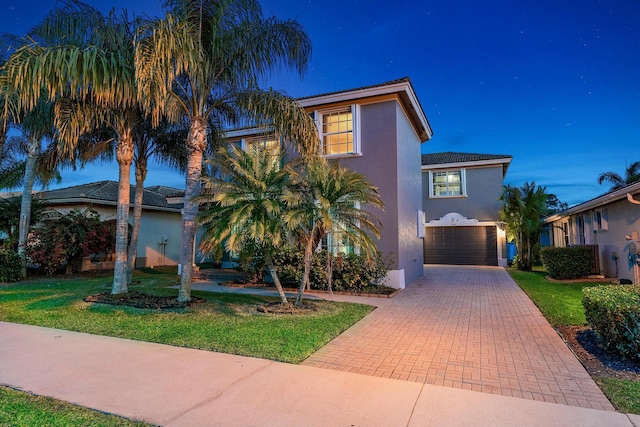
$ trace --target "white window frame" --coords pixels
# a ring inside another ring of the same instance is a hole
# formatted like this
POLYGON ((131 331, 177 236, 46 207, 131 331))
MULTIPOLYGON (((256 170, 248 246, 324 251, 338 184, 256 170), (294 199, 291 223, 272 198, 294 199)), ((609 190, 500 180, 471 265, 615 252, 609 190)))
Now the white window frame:
POLYGON ((602 209, 597 209, 593 211, 593 227, 594 231, 608 231, 608 209, 604 208, 602 209))
POLYGON ((320 152, 324 154, 324 144, 323 121, 324 115, 335 113, 346 112, 349 108, 352 115, 352 130, 353 152, 349 153, 344 153, 324 155, 327 158, 335 158, 359 156, 362 155, 361 147, 360 130, 360 104, 351 104, 333 108, 314 111, 314 117, 321 143, 320 152))
POLYGON ((439 170, 433 171, 429 171, 429 198, 452 198, 467 197, 466 184, 466 168, 458 168, 456 169, 439 170), (434 177, 434 172, 440 173, 443 172, 460 172, 460 178, 461 194, 457 195, 436 195, 434 192, 434 185, 433 181, 434 177))

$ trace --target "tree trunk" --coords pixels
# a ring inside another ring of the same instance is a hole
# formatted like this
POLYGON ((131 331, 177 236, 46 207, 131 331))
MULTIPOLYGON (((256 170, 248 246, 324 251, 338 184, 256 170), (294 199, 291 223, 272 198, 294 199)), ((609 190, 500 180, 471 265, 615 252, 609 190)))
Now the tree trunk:
POLYGON ((300 305, 305 288, 308 284, 313 257, 314 242, 315 226, 312 229, 305 246, 304 259, 304 265, 303 276, 300 283, 297 295, 295 301, 295 305, 300 305))
MULTIPOLYGON (((274 265, 271 259, 269 258, 266 263, 270 274, 273 279, 275 285, 279 295, 283 304, 288 305, 289 303, 283 290, 282 286, 280 282, 274 265)), ((296 301, 296 305, 300 305, 296 301)))
POLYGON ((187 302, 191 300, 191 285, 193 273, 194 249, 196 229, 197 226, 196 221, 199 205, 194 199, 199 193, 202 167, 203 155, 206 145, 206 125, 205 120, 201 117, 193 117, 190 130, 186 143, 188 155, 187 162, 187 168, 183 214, 183 233, 181 247, 181 256, 180 258, 182 267, 180 288, 178 298, 178 302, 187 302))
POLYGON ((327 250, 326 270, 327 278, 327 285, 329 294, 333 295, 332 288, 332 283, 333 263, 332 254, 330 250, 327 250))
POLYGON ((116 228, 116 257, 114 271, 114 276, 111 294, 122 294, 128 292, 127 279, 128 253, 127 255, 128 232, 128 220, 130 205, 130 171, 134 153, 133 140, 130 132, 126 132, 118 141, 116 148, 116 157, 119 167, 119 183, 116 228))
POLYGON ((144 183, 147 173, 147 168, 146 159, 141 154, 136 162, 135 167, 136 187, 134 196, 133 221, 131 240, 129 244, 129 248, 127 270, 127 284, 130 285, 132 281, 133 270, 135 269, 135 265, 137 254, 138 239, 140 226, 144 188, 144 183))
POLYGON ((21 209, 19 223, 18 253, 20 257, 22 278, 26 278, 27 274, 27 270, 26 265, 27 261, 26 254, 26 247, 31 219, 32 197, 32 191, 35 178, 37 164, 41 148, 40 140, 36 138, 30 138, 29 143, 25 171, 24 181, 21 204, 21 209))

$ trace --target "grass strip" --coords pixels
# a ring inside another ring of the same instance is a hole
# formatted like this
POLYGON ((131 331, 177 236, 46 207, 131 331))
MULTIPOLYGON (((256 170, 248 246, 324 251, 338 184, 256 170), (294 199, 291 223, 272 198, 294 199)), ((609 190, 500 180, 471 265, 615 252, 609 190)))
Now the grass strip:
POLYGON ((146 423, 133 421, 117 416, 108 414, 71 404, 47 397, 37 396, 27 393, 0 386, 0 426, 30 427, 37 426, 59 427, 78 426, 111 427, 137 427, 150 426, 146 423))

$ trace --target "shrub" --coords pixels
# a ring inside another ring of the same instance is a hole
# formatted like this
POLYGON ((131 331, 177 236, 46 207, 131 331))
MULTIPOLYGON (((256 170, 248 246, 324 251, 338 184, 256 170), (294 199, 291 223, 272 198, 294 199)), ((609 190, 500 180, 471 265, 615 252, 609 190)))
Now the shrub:
POLYGON ((21 261, 19 256, 16 251, 10 250, 0 250, 0 282, 14 282, 20 280, 21 276, 21 261))
POLYGON ((73 272, 75 265, 82 257, 100 253, 108 253, 113 250, 114 238, 112 231, 101 221, 98 212, 88 209, 83 211, 75 210, 62 214, 55 212, 50 212, 46 218, 37 226, 29 236, 27 247, 27 254, 31 261, 38 264, 50 277, 61 267, 66 265, 68 274, 73 272))
MULTIPOLYGON (((381 285, 390 267, 390 263, 384 259, 381 253, 377 252, 371 260, 367 260, 365 256, 352 253, 350 254, 339 254, 333 258, 332 281, 332 289, 336 291, 353 292, 359 292, 370 286, 374 286, 381 285)), ((326 258, 326 250, 315 253, 310 277, 311 289, 327 289, 326 258)))
MULTIPOLYGON (((354 254, 340 254, 333 257, 332 270, 332 289, 336 291, 355 292, 362 291, 365 287, 380 285, 385 277, 390 267, 390 263, 383 259, 382 253, 377 253, 372 260, 367 260, 365 256, 354 254)), ((273 263, 277 270, 279 279, 283 285, 299 286, 303 273, 303 251, 295 248, 288 247, 279 250, 274 254, 273 263)), ((327 290, 326 249, 314 253, 309 281, 312 289, 327 290)), ((265 265, 262 257, 255 256, 240 264, 237 269, 245 275, 245 280, 252 282, 261 281, 264 274, 265 265)))
POLYGON ((544 248, 541 252, 542 261, 547 271, 552 278, 561 280, 568 279, 575 279, 588 276, 591 272, 593 265, 592 253, 590 248, 582 247, 554 247, 552 248, 544 248))
POLYGON ((640 361, 640 285, 607 285, 583 289, 583 302, 586 318, 591 327, 597 332, 606 348, 616 351, 628 359, 640 361))

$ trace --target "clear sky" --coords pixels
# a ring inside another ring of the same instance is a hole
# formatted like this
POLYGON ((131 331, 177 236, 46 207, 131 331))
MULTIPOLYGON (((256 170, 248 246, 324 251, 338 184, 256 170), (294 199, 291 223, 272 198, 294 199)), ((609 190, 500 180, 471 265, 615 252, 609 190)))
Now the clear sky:
MULTIPOLYGON (((423 152, 454 151, 513 155, 513 160, 505 182, 517 186, 527 181, 546 186, 548 191, 571 205, 582 202, 606 192, 609 186, 597 184, 597 176, 606 170, 623 174, 626 165, 640 159, 640 0, 527 0, 517 1, 437 0, 433 1, 319 0, 262 0, 264 15, 296 19, 306 28, 313 44, 313 59, 302 82, 296 75, 282 74, 265 83, 295 97, 306 96, 376 84, 409 75, 434 132, 433 140, 423 145, 423 152)), ((21 34, 34 25, 57 3, 53 0, 5 1, 0 8, 0 31, 21 34)), ((95 0, 87 2, 105 10, 111 7, 126 7, 132 12, 154 16, 160 13, 160 2, 153 0, 95 0)), ((87 166, 82 172, 63 174, 63 186, 104 179, 117 180, 116 168, 87 166)), ((160 184, 183 187, 184 179, 178 174, 155 168, 149 172, 148 185, 160 184)))

